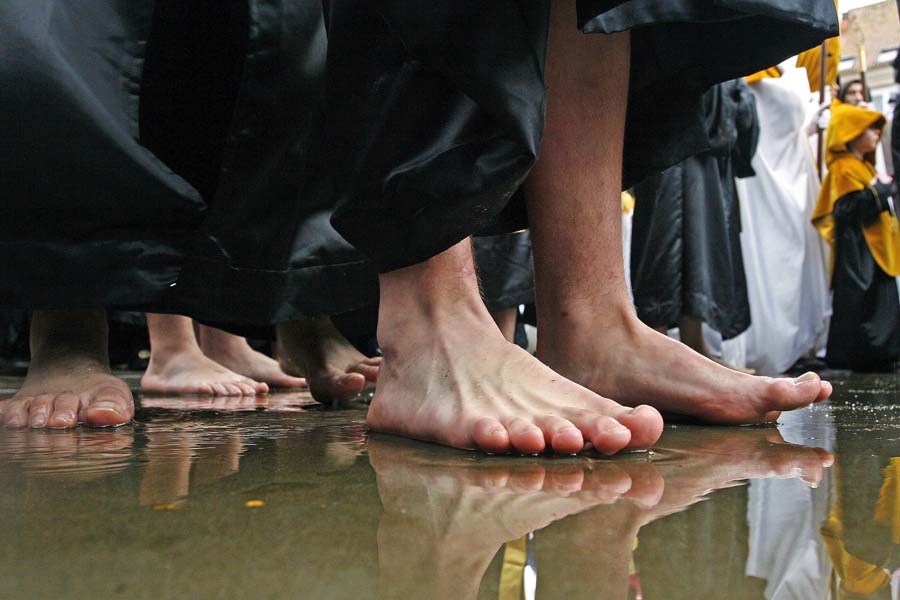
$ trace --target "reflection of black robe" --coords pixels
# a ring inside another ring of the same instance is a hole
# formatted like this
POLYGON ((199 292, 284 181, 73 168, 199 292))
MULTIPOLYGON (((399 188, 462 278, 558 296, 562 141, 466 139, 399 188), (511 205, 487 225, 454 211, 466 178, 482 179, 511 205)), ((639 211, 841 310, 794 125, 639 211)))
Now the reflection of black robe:
MULTIPOLYGON (((835 262, 832 279, 833 297, 833 310, 827 346, 826 361, 830 367, 869 371, 891 370, 900 356, 900 301, 896 279, 887 275, 875 261, 868 247, 863 231, 864 225, 878 218, 881 212, 890 209, 886 199, 867 188, 843 196, 836 201, 833 213, 836 227, 835 262)), ((881 189, 884 196, 889 192, 881 189)))
MULTIPOLYGON (((302 234, 343 199, 336 221, 342 234, 383 268, 411 264, 436 253, 493 221, 535 160, 543 121, 543 57, 548 1, 408 3, 398 2, 328 3, 333 83, 326 108, 341 126, 315 138, 325 45, 318 0, 78 0, 5 0, 0 3, 0 186, 5 191, 0 226, 0 304, 33 307, 110 306, 187 314, 209 322, 263 325, 332 309, 331 299, 338 297, 348 310, 371 295, 372 289, 352 287, 372 269, 332 228, 317 229, 310 239, 302 234), (350 181, 364 193, 351 199, 337 196, 331 185, 350 181), (359 152, 378 161, 373 177, 361 172, 359 152), (327 166, 344 168, 337 178, 316 178, 327 166), (386 23, 400 27, 386 32, 377 25, 386 23)), ((638 92, 668 76, 698 91, 714 81, 761 67, 818 42, 837 27, 833 13, 812 0, 771 1, 721 0, 720 8, 699 10, 716 23, 667 25, 673 14, 656 15, 646 1, 584 3, 581 19, 591 31, 646 24, 636 49, 635 108, 645 96, 638 92), (710 62, 696 36, 706 34, 723 54, 710 62), (639 73, 657 74, 646 82, 639 73)), ((705 135, 697 135, 688 91, 676 114, 642 122, 636 110, 627 146, 664 162, 686 145, 703 146, 705 135), (653 122, 668 133, 662 146, 644 143, 640 124, 653 122)), ((697 22, 694 2, 677 1, 674 20, 697 22)), ((629 164, 651 166, 650 159, 629 164)))
POLYGON ((735 80, 712 88, 704 97, 707 128, 712 144, 711 150, 692 157, 658 175, 649 177, 633 189, 636 198, 632 236, 631 273, 635 304, 641 320, 652 326, 676 326, 682 316, 690 316, 705 322, 727 339, 736 336, 750 325, 750 314, 740 242, 740 214, 734 178, 754 175, 750 165, 759 133, 754 97, 745 83, 735 80))

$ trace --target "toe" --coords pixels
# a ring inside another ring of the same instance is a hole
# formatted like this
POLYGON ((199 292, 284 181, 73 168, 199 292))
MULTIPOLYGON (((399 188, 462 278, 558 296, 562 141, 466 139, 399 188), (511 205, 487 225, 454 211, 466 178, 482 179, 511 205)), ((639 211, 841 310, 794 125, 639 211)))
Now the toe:
POLYGON ((592 411, 580 410, 568 415, 581 431, 586 439, 590 442, 598 452, 608 455, 614 454, 626 448, 631 440, 631 431, 615 419, 592 411))
POLYGON ((350 400, 362 392, 366 384, 366 377, 359 373, 332 372, 322 377, 318 377, 310 380, 310 391, 314 399, 320 402, 340 402, 350 400))
POLYGON ((3 424, 8 427, 15 428, 28 427, 28 414, 29 408, 34 398, 32 397, 24 397, 7 401, 8 403, 3 415, 3 424))
POLYGON ((218 397, 221 396, 225 396, 229 395, 228 391, 225 385, 221 383, 211 383, 210 386, 214 395, 218 397))
POLYGON ((53 405, 55 397, 51 394, 43 394, 34 398, 29 409, 29 425, 33 428, 41 428, 46 426, 50 415, 53 409, 53 405))
POLYGON ((129 422, 133 416, 133 400, 129 391, 125 391, 121 389, 109 387, 100 389, 88 403, 85 412, 85 421, 88 425, 97 426, 114 426, 123 425, 129 422))
POLYGON ((661 414, 654 408, 647 405, 641 405, 632 409, 627 409, 620 413, 615 415, 616 420, 630 431, 631 437, 627 449, 649 449, 657 442, 662 434, 664 423, 661 414))
POLYGON ((255 396, 259 388, 255 382, 252 383, 244 381, 236 382, 235 386, 238 387, 241 393, 240 396, 255 396))
POLYGON ((820 392, 816 400, 818 402, 823 401, 827 399, 832 395, 833 391, 833 387, 831 383, 827 381, 821 381, 821 387, 820 392))
POLYGON ((536 424, 543 430, 547 442, 554 452, 568 454, 575 454, 582 451, 584 447, 584 438, 581 431, 571 421, 555 416, 545 416, 536 420, 536 424))
POLYGON ((522 418, 515 418, 506 424, 506 428, 509 433, 509 440, 514 450, 522 453, 531 454, 542 452, 546 447, 546 437, 543 431, 535 424, 522 418))
POLYGON ((75 393, 68 392, 59 395, 55 398, 52 412, 47 423, 47 427, 60 429, 77 427, 78 421, 78 412, 80 404, 79 398, 75 393))
POLYGON ((510 451, 511 447, 511 439, 510 434, 504 426, 497 420, 488 418, 483 418, 476 423, 473 430, 473 442, 480 449, 486 452, 500 454, 510 451))
POLYGON ((362 374, 365 378, 367 382, 376 382, 380 366, 378 365, 372 365, 364 363, 357 364, 349 370, 352 372, 362 374))
POLYGON ((226 395, 231 396, 239 396, 243 395, 242 389, 235 383, 224 383, 223 385, 226 390, 226 395))
POLYGON ((249 385, 253 388, 253 391, 257 394, 267 394, 270 388, 268 384, 264 382, 259 382, 252 380, 248 380, 249 385))
POLYGON ((808 372, 792 380, 784 378, 773 380, 769 385, 769 397, 771 404, 771 408, 779 410, 790 410, 803 407, 815 401, 822 392, 822 381, 815 372, 808 372))

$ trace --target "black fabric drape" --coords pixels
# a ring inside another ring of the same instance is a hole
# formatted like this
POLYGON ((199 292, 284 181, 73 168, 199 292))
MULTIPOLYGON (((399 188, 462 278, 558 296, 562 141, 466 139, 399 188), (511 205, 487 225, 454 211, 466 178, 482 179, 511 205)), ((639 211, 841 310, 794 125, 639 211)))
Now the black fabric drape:
MULTIPOLYGON (((428 259, 510 210, 523 215, 509 200, 537 158, 542 131, 545 100, 543 70, 549 2, 528 0, 431 2, 331 0, 326 3, 329 40, 326 129, 335 168, 327 192, 340 200, 333 221, 339 232, 368 255, 383 272, 428 259)), ((598 33, 633 29, 632 81, 626 134, 624 179, 626 187, 709 146, 702 119, 701 94, 712 84, 763 69, 838 32, 834 6, 822 1, 674 0, 668 2, 584 0, 577 5, 582 30, 598 33)))
MULTIPOLYGON (((542 78, 549 1, 433 2, 335 0, 327 3, 330 34, 326 116, 320 117, 326 43, 318 0, 240 0, 227 20, 222 12, 174 24, 188 28, 177 35, 159 36, 157 0, 6 0, 0 4, 0 183, 4 190, 0 228, 0 305, 36 308, 99 306, 183 313, 214 324, 264 326, 301 315, 354 309, 372 297, 373 263, 360 257, 359 248, 381 271, 421 261, 510 215, 521 215, 521 202, 508 203, 537 157, 546 97, 542 78), (174 76, 165 68, 144 72, 155 51, 184 62, 174 76), (198 157, 207 171, 193 173, 188 162, 198 157), (187 82, 167 96, 159 91, 177 81, 187 82), (336 205, 335 228, 323 226, 336 205), (196 131, 204 118, 219 127, 196 131), (222 61, 187 60, 189 53, 222 61)), ((635 80, 630 109, 626 175, 631 179, 708 144, 697 109, 699 92, 715 80, 769 65, 834 33, 837 20, 810 21, 822 1, 788 0, 797 14, 783 10, 785 2, 720 1, 690 33, 709 36, 702 61, 664 70, 670 79, 635 80), (639 90, 673 81, 665 104, 639 90), (659 127, 647 138, 641 133, 642 113, 659 127), (753 31, 754 43, 737 49, 731 40, 746 39, 753 31)), ((674 23, 620 17, 611 5, 598 7, 584 31, 599 31, 624 24, 656 32, 658 44, 635 43, 635 73, 660 73, 649 63, 699 45, 674 23)), ((188 0, 169 7, 214 7, 205 0, 188 0)), ((697 15, 679 12, 685 22, 697 15)))
MULTIPOLYGON (((900 357, 900 300, 896 279, 889 276, 878 266, 870 252, 863 233, 863 225, 877 218, 882 211, 890 209, 888 203, 870 187, 846 195, 837 200, 834 210, 836 229, 835 261, 832 279, 833 297, 833 309, 826 351, 826 363, 833 368, 849 368, 860 371, 891 371, 900 357)), ((885 195, 888 189, 881 189, 885 195)))
POLYGON ((743 80, 734 80, 714 87, 704 95, 707 132, 711 141, 711 149, 646 180, 633 189, 636 200, 632 233, 631 274, 634 299, 639 317, 650 326, 675 327, 683 316, 691 316, 705 322, 727 339, 734 337, 750 326, 750 312, 740 240, 740 212, 734 177, 754 175, 750 164, 760 135, 754 97, 743 80))

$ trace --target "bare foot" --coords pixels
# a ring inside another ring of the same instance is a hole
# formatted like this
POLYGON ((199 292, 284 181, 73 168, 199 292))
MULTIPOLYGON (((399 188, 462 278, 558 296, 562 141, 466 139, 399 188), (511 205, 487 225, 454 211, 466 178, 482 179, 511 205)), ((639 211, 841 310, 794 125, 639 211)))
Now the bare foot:
POLYGON ((543 325, 537 356, 562 374, 601 394, 607 395, 626 405, 649 404, 666 413, 687 416, 715 424, 744 424, 776 421, 781 411, 796 409, 830 397, 832 386, 811 371, 795 379, 752 376, 726 368, 702 356, 679 342, 669 338, 642 324, 630 309, 603 313, 587 312, 582 322, 570 315, 566 320, 543 325))
POLYGON ((313 398, 320 403, 332 403, 350 400, 358 395, 365 389, 374 385, 378 378, 379 369, 382 361, 381 357, 367 357, 355 349, 332 324, 330 319, 328 317, 283 323, 278 325, 279 359, 281 367, 288 373, 304 374, 313 398))
POLYGON ((291 376, 283 371, 278 361, 255 350, 248 344, 245 338, 211 327, 199 324, 197 337, 199 345, 204 354, 217 363, 238 374, 259 382, 263 382, 272 387, 285 388, 293 388, 306 387, 307 383, 304 378, 291 376))
POLYGON ((578 453, 589 443, 601 453, 612 454, 627 448, 647 448, 657 440, 662 430, 662 417, 648 405, 631 410, 600 396, 554 372, 525 351, 506 341, 491 319, 477 293, 469 248, 466 241, 423 263, 381 275, 381 295, 378 337, 385 355, 375 396, 369 408, 368 423, 372 429, 461 448, 500 453, 515 451, 534 454, 548 449, 560 453, 578 453), (452 273, 447 286, 446 273, 452 273))
POLYGON ((268 392, 268 385, 251 379, 230 370, 204 355, 197 343, 191 319, 182 316, 147 314, 148 327, 151 344, 151 355, 147 370, 141 380, 141 387, 144 392, 163 394, 194 394, 224 396, 249 396, 268 392))
POLYGON ((70 311, 35 311, 31 322, 31 342, 32 358, 23 387, 10 399, 0 402, 0 418, 6 427, 27 427, 72 428, 81 423, 101 427, 122 425, 130 422, 134 414, 133 396, 127 384, 112 374, 109 368, 107 350, 107 326, 105 314, 102 310, 74 310, 70 311))
POLYGON ((720 358, 713 356, 708 356, 708 358, 717 364, 729 369, 742 373, 750 375, 756 375, 756 370, 752 368, 736 366, 720 358))

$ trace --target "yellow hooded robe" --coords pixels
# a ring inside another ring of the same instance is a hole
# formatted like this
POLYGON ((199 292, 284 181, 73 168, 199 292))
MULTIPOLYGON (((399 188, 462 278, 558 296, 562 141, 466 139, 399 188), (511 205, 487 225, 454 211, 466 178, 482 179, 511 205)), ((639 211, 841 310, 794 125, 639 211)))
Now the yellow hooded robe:
MULTIPOLYGON (((880 113, 835 100, 831 109, 831 117, 826 135, 826 161, 828 173, 823 183, 812 221, 819 233, 831 245, 833 257, 836 230, 833 215, 834 206, 839 199, 849 193, 865 189, 876 175, 874 167, 875 158, 874 151, 861 160, 848 150, 848 143, 857 138, 869 127, 884 128, 885 117, 880 113)), ((864 235, 869 249, 876 262, 884 272, 893 277, 900 275, 900 225, 895 215, 884 210, 877 220, 864 227, 864 235)))

